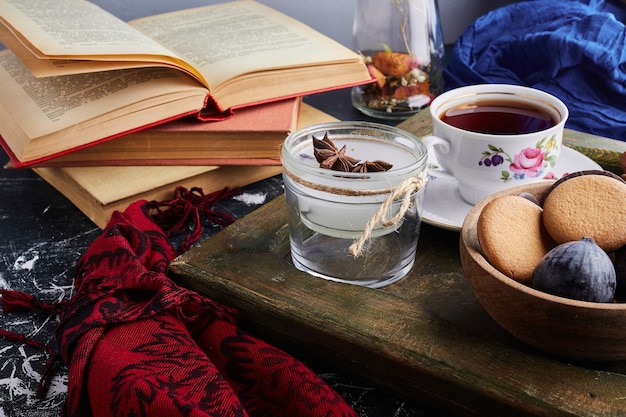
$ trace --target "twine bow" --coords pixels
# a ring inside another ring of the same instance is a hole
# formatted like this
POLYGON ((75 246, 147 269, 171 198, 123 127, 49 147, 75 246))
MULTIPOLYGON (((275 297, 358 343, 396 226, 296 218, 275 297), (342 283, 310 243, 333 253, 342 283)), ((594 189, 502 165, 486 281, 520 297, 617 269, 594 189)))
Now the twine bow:
POLYGON ((349 248, 349 252, 356 257, 361 254, 365 243, 370 237, 373 230, 378 223, 385 227, 393 226, 399 223, 409 208, 411 203, 411 197, 414 191, 420 190, 426 183, 426 175, 424 172, 417 176, 408 178, 392 190, 390 194, 377 211, 370 219, 366 225, 364 231, 349 248), (390 210, 391 206, 398 198, 402 198, 402 203, 397 213, 392 218, 387 218, 386 215, 390 210))

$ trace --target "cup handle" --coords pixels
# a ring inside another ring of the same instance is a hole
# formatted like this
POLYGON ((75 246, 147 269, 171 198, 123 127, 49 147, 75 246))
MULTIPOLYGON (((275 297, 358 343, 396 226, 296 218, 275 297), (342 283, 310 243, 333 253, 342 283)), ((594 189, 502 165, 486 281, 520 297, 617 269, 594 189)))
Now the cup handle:
POLYGON ((438 152, 442 154, 446 154, 450 152, 450 143, 446 140, 437 136, 430 135, 422 138, 422 142, 426 145, 427 148, 436 148, 438 152))
MULTIPOLYGON (((422 138, 422 141, 426 146, 429 152, 434 151, 440 154, 448 154, 450 151, 450 143, 446 140, 437 136, 430 135, 422 138)), ((443 171, 435 171, 437 172, 432 174, 438 177, 443 177, 451 179, 455 179, 452 173, 447 170, 443 171)))

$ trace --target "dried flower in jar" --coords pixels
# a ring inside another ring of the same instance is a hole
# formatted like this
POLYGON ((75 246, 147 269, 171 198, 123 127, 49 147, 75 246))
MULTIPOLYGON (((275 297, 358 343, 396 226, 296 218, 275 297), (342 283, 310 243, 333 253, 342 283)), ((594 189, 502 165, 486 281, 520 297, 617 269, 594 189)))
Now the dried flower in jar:
POLYGON ((402 76, 408 73, 412 70, 419 67, 419 63, 415 57, 405 53, 386 51, 377 51, 372 57, 372 64, 383 74, 387 76, 402 76))

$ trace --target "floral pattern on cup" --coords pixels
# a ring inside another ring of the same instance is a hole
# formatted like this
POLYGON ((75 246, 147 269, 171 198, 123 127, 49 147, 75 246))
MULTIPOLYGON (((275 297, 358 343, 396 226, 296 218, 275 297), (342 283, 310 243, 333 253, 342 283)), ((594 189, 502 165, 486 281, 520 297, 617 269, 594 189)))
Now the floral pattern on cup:
POLYGON ((483 152, 478 164, 487 167, 498 167, 508 162, 508 170, 502 170, 500 179, 505 182, 512 180, 530 178, 536 178, 542 176, 547 169, 553 168, 556 163, 557 142, 555 136, 549 137, 545 137, 538 141, 534 148, 531 147, 523 149, 512 157, 503 148, 488 144, 488 150, 483 152))

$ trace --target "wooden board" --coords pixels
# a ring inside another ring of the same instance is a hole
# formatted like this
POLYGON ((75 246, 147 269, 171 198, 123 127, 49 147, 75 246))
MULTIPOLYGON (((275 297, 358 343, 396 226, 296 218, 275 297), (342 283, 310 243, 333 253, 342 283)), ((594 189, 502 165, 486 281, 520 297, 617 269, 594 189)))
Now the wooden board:
POLYGON ((475 299, 463 274, 459 257, 459 234, 423 224, 415 266, 406 278, 388 287, 378 290, 327 281, 296 270, 290 262, 285 200, 281 196, 182 255, 171 264, 170 273, 181 284, 238 309, 242 316, 242 323, 256 333, 296 355, 327 362, 410 399, 419 398, 456 414, 480 416, 618 416, 626 410, 626 363, 570 363, 525 346, 502 330, 485 312, 475 299))
POLYGON ((245 320, 257 332, 279 344, 333 363, 380 385, 411 398, 418 396, 467 415, 495 415, 588 416, 617 415, 618 410, 626 410, 626 364, 572 365, 523 346, 499 328, 478 305, 463 275, 458 256, 458 234, 423 225, 415 268, 405 279, 382 290, 377 290, 326 281, 298 271, 290 263, 285 201, 281 196, 176 259, 171 266, 171 272, 177 281, 210 297, 239 309, 245 320))

